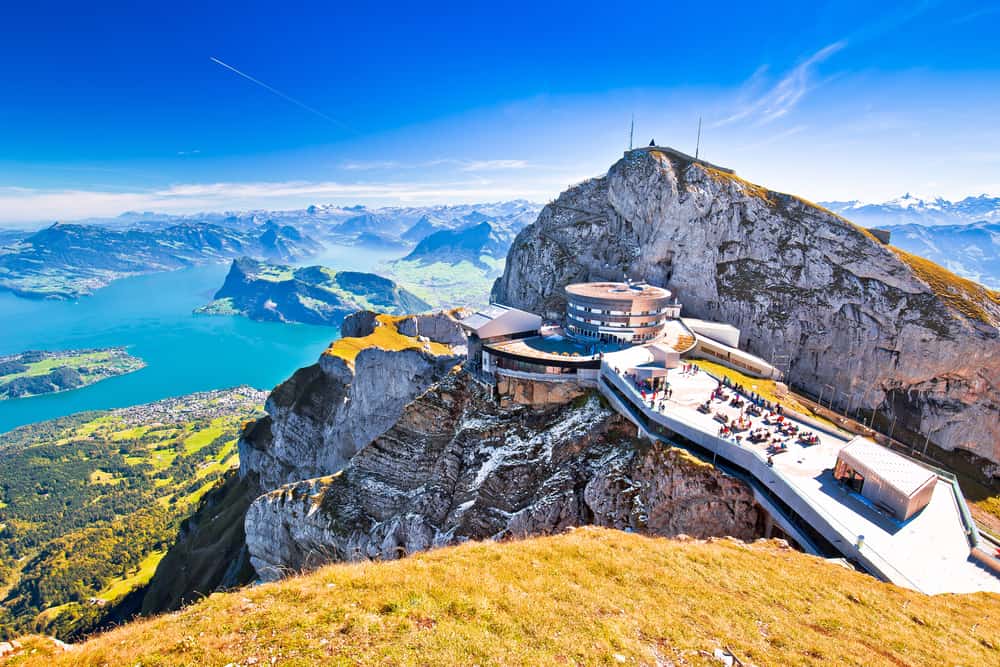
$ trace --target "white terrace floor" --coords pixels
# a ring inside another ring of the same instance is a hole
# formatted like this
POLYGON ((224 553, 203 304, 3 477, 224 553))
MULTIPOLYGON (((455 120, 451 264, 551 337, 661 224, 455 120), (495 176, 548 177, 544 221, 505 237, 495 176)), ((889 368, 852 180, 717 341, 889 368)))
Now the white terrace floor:
MULTIPOLYGON (((863 553, 896 575, 886 573, 894 582, 928 593, 988 591, 1000 592, 1000 579, 972 560, 959 507, 951 483, 939 479, 929 505, 909 520, 901 523, 870 506, 857 495, 842 488, 834 479, 832 471, 839 451, 849 441, 799 423, 799 429, 812 431, 820 438, 819 445, 802 446, 792 440, 787 442, 788 451, 773 455, 773 468, 767 469, 771 479, 759 479, 764 484, 775 484, 778 474, 806 502, 834 528, 844 543, 853 544, 859 535, 864 535, 863 553)), ((660 412, 716 437, 721 426, 711 415, 698 412, 697 407, 708 399, 718 382, 702 370, 689 375, 676 368, 668 372, 673 395, 660 412)), ((767 444, 752 445, 746 441, 747 430, 739 446, 730 438, 731 446, 753 451, 762 461, 767 459, 767 444)), ((712 413, 722 410, 732 419, 740 414, 740 409, 721 401, 712 401, 712 413)), ((752 418, 751 430, 765 426, 760 418, 752 418)), ((637 403, 642 400, 626 378, 637 403)))

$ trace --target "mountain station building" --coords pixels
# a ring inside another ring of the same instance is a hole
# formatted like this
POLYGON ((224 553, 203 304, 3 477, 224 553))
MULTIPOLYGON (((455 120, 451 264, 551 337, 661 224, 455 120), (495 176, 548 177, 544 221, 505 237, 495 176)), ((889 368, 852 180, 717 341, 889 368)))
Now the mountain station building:
POLYGON ((871 431, 846 431, 820 419, 799 402, 788 401, 781 373, 769 362, 740 347, 741 331, 733 325, 681 316, 682 305, 667 288, 627 281, 575 283, 565 286, 566 309, 561 322, 549 321, 524 310, 495 304, 459 320, 467 339, 467 370, 499 400, 530 406, 563 405, 596 388, 605 403, 636 427, 636 436, 682 448, 746 482, 766 517, 765 536, 784 536, 812 555, 843 559, 888 582, 930 594, 945 592, 1000 591, 1000 561, 976 528, 956 481, 867 438, 871 431), (739 383, 733 385, 719 365, 739 372, 739 383), (714 365, 685 363, 701 358, 714 365))

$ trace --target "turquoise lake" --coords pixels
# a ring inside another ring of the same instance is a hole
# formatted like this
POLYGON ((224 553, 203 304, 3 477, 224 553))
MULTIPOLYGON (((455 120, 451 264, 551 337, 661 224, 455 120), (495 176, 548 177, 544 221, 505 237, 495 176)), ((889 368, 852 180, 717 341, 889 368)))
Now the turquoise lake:
MULTIPOLYGON (((270 390, 298 368, 314 363, 328 344, 340 335, 338 328, 302 325, 255 322, 242 317, 195 316, 191 310, 208 302, 228 272, 228 263, 123 279, 76 302, 31 301, 0 292, 0 356, 32 349, 48 350, 124 346, 148 364, 144 369, 71 391, 37 397, 0 401, 0 433, 25 424, 89 410, 128 406, 199 391, 231 387, 244 384, 270 390)), ((399 254, 353 247, 333 247, 308 263, 321 263, 334 269, 374 270, 378 262, 399 254)))

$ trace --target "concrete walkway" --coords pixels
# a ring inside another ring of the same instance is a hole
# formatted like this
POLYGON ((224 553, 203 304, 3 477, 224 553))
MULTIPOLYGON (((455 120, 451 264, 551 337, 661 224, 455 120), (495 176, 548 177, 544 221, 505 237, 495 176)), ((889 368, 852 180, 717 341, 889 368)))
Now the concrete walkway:
MULTIPOLYGON (((772 455, 773 466, 767 466, 767 444, 751 445, 744 436, 741 443, 718 436, 721 424, 711 416, 719 411, 733 420, 742 410, 723 401, 712 401, 712 414, 699 413, 698 406, 708 401, 718 382, 701 369, 684 375, 679 368, 669 371, 668 379, 674 394, 659 410, 645 402, 630 380, 614 373, 615 355, 606 356, 601 378, 626 393, 635 407, 652 420, 748 470, 817 530, 846 557, 859 561, 870 570, 893 583, 930 594, 987 591, 1000 592, 1000 579, 970 557, 970 545, 955 489, 948 480, 939 479, 929 505, 903 524, 872 506, 859 495, 841 486, 832 476, 838 453, 848 442, 849 436, 838 436, 798 423, 799 431, 813 431, 820 443, 803 447, 792 439, 786 441, 787 451, 772 455), (861 534, 865 540, 860 550, 856 545, 861 534)), ((750 417, 751 429, 768 428, 760 417, 750 417)))

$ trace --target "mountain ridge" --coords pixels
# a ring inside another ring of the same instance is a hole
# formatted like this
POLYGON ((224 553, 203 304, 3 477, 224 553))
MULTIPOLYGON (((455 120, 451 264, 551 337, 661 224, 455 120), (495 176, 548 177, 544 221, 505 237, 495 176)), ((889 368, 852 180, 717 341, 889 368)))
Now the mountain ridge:
POLYGON ((215 294, 212 302, 195 310, 198 314, 241 315, 260 321, 294 322, 338 326, 346 315, 356 311, 376 308, 392 314, 430 310, 428 304, 390 280, 372 273, 349 271, 335 271, 322 266, 295 267, 265 263, 248 257, 234 259, 222 286, 215 294))
POLYGON ((269 223, 244 231, 207 223, 185 222, 155 230, 130 229, 118 230, 88 225, 56 223, 0 249, 0 288, 28 298, 73 299, 85 296, 119 278, 158 271, 166 271, 250 254, 282 260, 290 260, 306 256, 318 250, 316 242, 293 227, 269 223))

